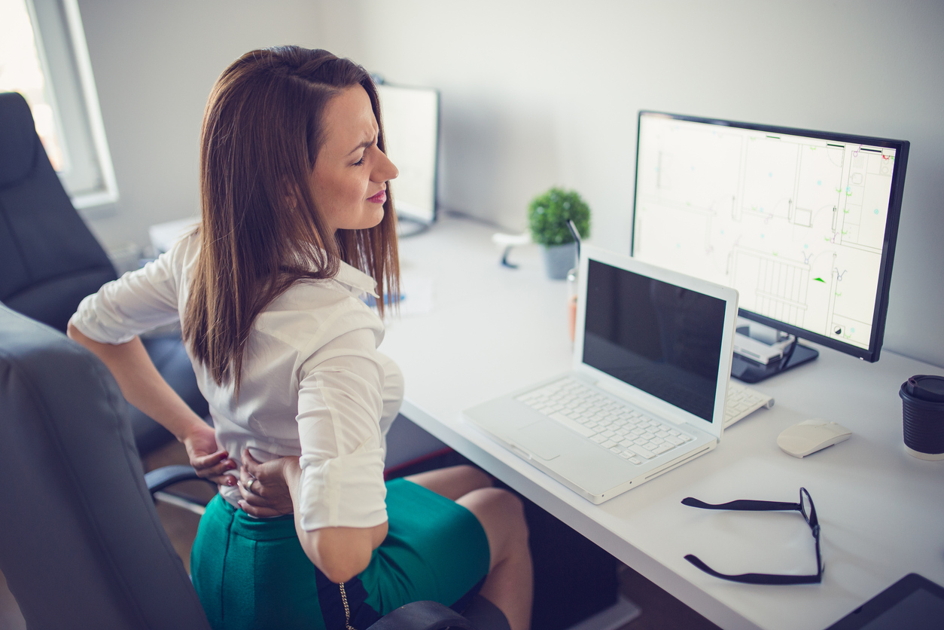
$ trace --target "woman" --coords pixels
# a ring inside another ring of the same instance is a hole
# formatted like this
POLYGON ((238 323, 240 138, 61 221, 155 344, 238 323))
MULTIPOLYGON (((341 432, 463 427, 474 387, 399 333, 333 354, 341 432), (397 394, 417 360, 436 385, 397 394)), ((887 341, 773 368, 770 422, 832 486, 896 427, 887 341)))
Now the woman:
POLYGON ((192 580, 215 628, 361 628, 406 602, 429 598, 460 608, 476 590, 502 610, 515 630, 529 626, 532 576, 522 506, 513 495, 492 487, 487 476, 470 467, 449 468, 383 484, 384 437, 402 399, 402 378, 394 363, 376 351, 384 333, 381 320, 360 298, 372 293, 382 317, 385 294, 396 296, 398 283, 395 220, 386 185, 398 172, 385 155, 377 92, 363 68, 323 51, 287 47, 249 52, 230 66, 217 81, 205 111, 201 152, 202 224, 157 261, 108 285, 83 301, 70 323, 69 335, 96 353, 113 372, 127 400, 169 429, 186 447, 194 468, 222 487, 202 518, 192 557, 192 580), (214 422, 215 433, 159 377, 136 335, 177 319, 214 422))

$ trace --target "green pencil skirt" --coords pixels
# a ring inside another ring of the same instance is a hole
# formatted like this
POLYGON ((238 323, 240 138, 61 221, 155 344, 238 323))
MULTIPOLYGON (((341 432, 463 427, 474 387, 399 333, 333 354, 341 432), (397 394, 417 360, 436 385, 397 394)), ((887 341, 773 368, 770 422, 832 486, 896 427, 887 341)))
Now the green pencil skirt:
MULTIPOLYGON (((191 558, 191 577, 210 623, 217 630, 280 629, 333 630, 345 628, 345 613, 339 586, 329 581, 311 562, 299 544, 292 515, 271 519, 256 519, 235 508, 217 495, 210 503, 200 523, 191 558)), ((368 568, 344 586, 352 627, 364 629, 385 614, 411 601, 432 600, 461 610, 485 579, 490 561, 487 537, 477 518, 467 508, 402 478, 387 483, 388 536, 374 552, 368 568)))

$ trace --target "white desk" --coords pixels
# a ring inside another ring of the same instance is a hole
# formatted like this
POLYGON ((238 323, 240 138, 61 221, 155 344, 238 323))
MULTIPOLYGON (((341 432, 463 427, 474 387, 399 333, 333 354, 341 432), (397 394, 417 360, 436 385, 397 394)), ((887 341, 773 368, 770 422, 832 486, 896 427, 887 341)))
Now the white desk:
POLYGON ((499 267, 500 252, 489 240, 494 228, 449 215, 425 234, 401 241, 401 265, 407 302, 411 276, 432 279, 434 311, 390 321, 382 349, 400 364, 406 379, 406 399, 401 413, 723 628, 823 629, 911 571, 944 585, 944 462, 924 462, 906 454, 902 442, 900 384, 913 374, 943 374, 944 370, 886 352, 875 365, 823 347, 817 361, 755 386, 776 397, 776 407, 753 414, 727 432, 717 450, 596 507, 514 456, 462 421, 462 409, 569 369, 572 353, 566 327, 566 285, 545 278, 539 250, 533 246, 513 250, 510 260, 521 264, 518 270, 499 267), (682 558, 692 552, 721 572, 815 573, 813 538, 799 513, 712 512, 681 506, 680 500, 690 495, 713 503, 742 498, 796 501, 800 485, 810 490, 819 516, 826 571, 821 585, 775 587, 734 584, 705 575, 682 558), (774 442, 785 427, 812 416, 836 421, 855 431, 851 440, 802 460, 785 455, 774 442))

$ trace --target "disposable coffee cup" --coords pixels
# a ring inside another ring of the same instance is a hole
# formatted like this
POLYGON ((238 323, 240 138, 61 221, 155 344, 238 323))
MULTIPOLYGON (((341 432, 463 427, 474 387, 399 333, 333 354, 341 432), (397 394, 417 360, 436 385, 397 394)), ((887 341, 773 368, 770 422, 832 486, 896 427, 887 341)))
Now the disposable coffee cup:
POLYGON ((903 402, 903 436, 906 449, 912 456, 926 460, 944 460, 944 377, 929 375, 918 375, 910 378, 901 386, 899 394, 903 402))

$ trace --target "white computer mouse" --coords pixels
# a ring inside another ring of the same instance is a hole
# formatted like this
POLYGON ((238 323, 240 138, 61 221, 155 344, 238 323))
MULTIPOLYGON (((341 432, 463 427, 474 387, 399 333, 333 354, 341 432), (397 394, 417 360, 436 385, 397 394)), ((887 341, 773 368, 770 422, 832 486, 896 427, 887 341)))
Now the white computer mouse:
POLYGON ((798 458, 802 458, 813 453, 848 439, 853 432, 837 423, 818 419, 810 419, 787 428, 777 437, 777 444, 786 453, 798 458))

